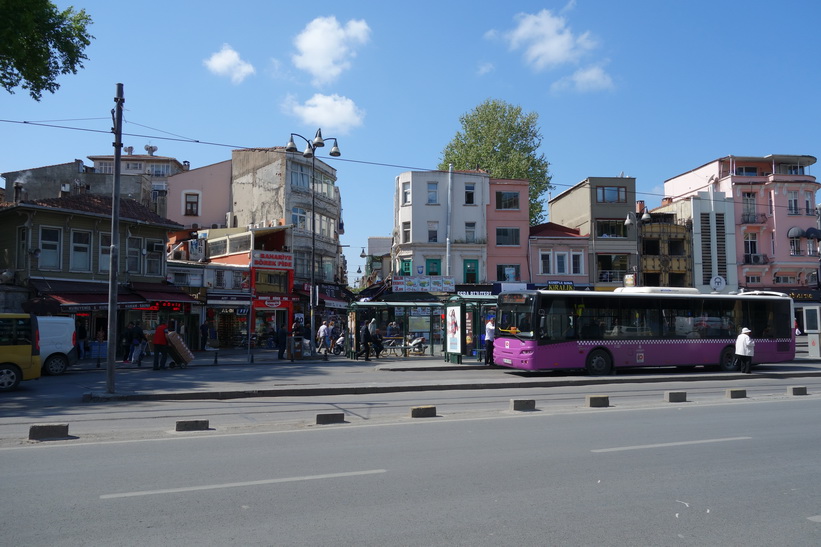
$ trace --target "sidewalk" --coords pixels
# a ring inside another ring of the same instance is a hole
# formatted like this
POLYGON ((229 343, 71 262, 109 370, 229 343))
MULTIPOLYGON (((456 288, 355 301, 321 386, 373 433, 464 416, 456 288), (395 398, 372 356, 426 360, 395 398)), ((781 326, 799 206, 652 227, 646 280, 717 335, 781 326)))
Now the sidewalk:
POLYGON ((98 369, 96 359, 86 359, 69 370, 93 375, 83 383, 91 390, 82 394, 83 401, 121 401, 219 399, 259 397, 284 397, 422 391, 497 389, 628 383, 653 383, 775 378, 796 378, 821 376, 821 360, 809 359, 804 350, 790 363, 756 366, 752 375, 698 369, 690 373, 673 368, 657 369, 628 369, 606 376, 589 376, 579 371, 550 371, 528 372, 498 367, 489 367, 472 360, 462 364, 447 363, 439 356, 385 357, 368 361, 330 355, 328 359, 278 360, 276 350, 259 349, 250 353, 246 350, 195 351, 195 359, 188 367, 159 371, 152 370, 153 359, 145 360, 141 369, 133 364, 116 363, 117 393, 105 393, 106 362, 101 362, 98 369))

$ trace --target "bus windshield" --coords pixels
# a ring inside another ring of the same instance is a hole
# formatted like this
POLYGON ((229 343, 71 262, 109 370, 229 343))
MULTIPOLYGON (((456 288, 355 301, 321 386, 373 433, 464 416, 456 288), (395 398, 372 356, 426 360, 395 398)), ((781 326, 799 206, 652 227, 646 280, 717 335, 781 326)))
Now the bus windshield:
POLYGON ((502 294, 499 298, 499 304, 504 303, 504 311, 500 313, 497 319, 497 331, 502 335, 511 335, 521 338, 534 338, 533 326, 534 324, 533 318, 535 302, 535 296, 527 294, 506 295, 502 294))

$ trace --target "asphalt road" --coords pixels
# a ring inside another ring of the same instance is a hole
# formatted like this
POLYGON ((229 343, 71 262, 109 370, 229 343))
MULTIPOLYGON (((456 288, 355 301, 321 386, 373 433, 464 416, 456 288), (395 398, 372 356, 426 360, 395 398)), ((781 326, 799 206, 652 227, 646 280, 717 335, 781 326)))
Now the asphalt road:
POLYGON ((3 542, 9 545, 427 545, 699 545, 818 545, 821 538, 821 505, 817 504, 821 478, 817 470, 821 438, 809 417, 821 411, 821 397, 763 397, 711 403, 621 404, 608 408, 449 416, 307 427, 278 431, 168 433, 163 438, 89 442, 58 441, 0 448, 6 494, 0 500, 4 517, 3 542))

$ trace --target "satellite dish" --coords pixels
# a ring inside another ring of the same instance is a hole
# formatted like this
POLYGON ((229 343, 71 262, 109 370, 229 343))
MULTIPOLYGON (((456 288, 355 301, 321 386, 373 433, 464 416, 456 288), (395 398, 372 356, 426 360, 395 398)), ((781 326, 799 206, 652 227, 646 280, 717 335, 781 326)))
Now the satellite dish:
POLYGON ((716 276, 711 279, 710 285, 715 291, 719 292, 726 288, 726 280, 721 276, 716 276))

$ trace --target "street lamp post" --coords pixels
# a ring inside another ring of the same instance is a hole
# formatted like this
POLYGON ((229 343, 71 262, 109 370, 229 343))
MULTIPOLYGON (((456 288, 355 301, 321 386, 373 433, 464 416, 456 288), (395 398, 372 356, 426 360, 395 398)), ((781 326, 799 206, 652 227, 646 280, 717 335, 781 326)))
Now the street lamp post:
MULTIPOLYGON (((307 145, 302 154, 304 158, 311 158, 311 249, 310 272, 310 338, 311 356, 314 357, 316 349, 314 341, 316 334, 315 318, 316 312, 316 306, 318 295, 316 290, 315 275, 316 233, 315 188, 315 158, 316 149, 326 146, 320 130, 318 129, 314 139, 310 140, 300 134, 292 133, 285 148, 285 152, 297 152, 297 148, 293 140, 295 136, 305 141, 307 145)), ((333 157, 340 157, 341 153, 338 147, 336 138, 331 137, 327 138, 335 143, 328 154, 333 157)))
POLYGON ((643 224, 652 220, 652 216, 648 213, 647 208, 644 208, 643 214, 639 217, 632 211, 628 212, 624 225, 628 227, 632 225, 636 226, 636 247, 637 249, 635 270, 636 276, 635 283, 637 287, 640 283, 640 271, 641 251, 640 247, 641 227, 643 224))

